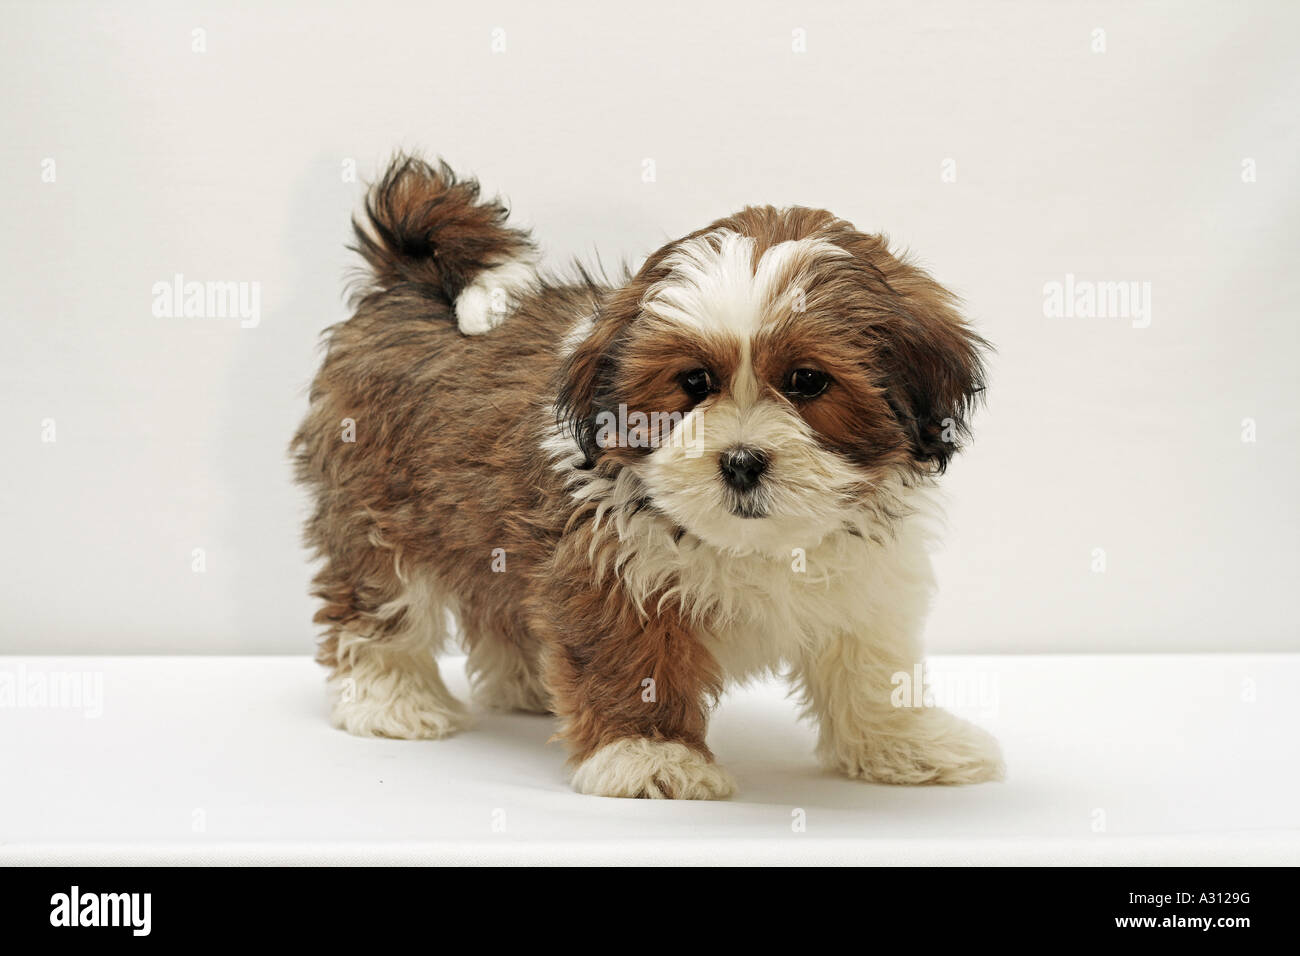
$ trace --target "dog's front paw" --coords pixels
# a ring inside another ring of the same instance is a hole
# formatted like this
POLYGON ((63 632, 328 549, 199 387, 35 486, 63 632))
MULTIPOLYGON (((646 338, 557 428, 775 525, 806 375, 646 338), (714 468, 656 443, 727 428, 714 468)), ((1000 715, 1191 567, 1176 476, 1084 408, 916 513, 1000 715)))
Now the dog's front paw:
POLYGON ((999 744, 987 731, 941 710, 927 710, 912 714, 860 740, 836 742, 819 747, 819 756, 827 767, 849 776, 881 783, 908 785, 938 784, 953 785, 1001 780, 1006 772, 999 744))
POLYGON ((583 794, 614 797, 666 799, 720 799, 730 796, 735 790, 735 783, 727 772, 698 751, 680 743, 638 738, 626 738, 599 749, 580 764, 573 777, 573 788, 583 794))

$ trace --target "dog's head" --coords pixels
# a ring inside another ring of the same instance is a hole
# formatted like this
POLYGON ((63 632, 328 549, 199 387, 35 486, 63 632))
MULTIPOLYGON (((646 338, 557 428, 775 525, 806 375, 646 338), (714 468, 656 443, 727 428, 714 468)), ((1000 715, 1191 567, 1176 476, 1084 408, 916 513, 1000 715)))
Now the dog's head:
POLYGON ((650 503, 686 530, 718 548, 789 553, 790 547, 814 542, 856 518, 890 477, 914 478, 941 472, 967 432, 967 417, 982 386, 982 342, 956 313, 953 297, 921 270, 891 255, 882 237, 863 234, 823 210, 752 207, 657 250, 626 285, 612 293, 566 360, 558 404, 593 468, 632 468, 650 503))

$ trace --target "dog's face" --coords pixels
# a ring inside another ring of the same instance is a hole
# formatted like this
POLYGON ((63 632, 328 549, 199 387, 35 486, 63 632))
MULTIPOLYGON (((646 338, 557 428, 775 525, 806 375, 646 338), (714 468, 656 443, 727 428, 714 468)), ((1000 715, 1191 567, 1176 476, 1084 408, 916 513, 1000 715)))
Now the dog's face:
POLYGON ((785 555, 847 525, 855 529, 886 479, 941 472, 966 431, 966 416, 982 385, 981 342, 953 309, 952 297, 922 271, 892 256, 881 238, 862 234, 823 210, 751 208, 658 250, 630 282, 611 296, 566 363, 559 404, 594 468, 634 470, 650 504, 683 528, 717 548, 785 555))

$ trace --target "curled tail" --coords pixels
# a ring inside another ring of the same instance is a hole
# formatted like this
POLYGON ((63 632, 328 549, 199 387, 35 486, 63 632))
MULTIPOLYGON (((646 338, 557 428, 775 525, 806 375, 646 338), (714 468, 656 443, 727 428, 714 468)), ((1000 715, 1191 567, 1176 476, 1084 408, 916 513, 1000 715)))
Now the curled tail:
POLYGON ((352 247, 364 257, 373 274, 365 292, 386 292, 405 284, 444 302, 455 311, 461 331, 469 335, 487 331, 502 321, 521 290, 536 280, 537 249, 526 231, 506 226, 509 210, 498 200, 481 201, 477 180, 458 180, 445 161, 434 166, 416 157, 399 155, 369 192, 362 220, 352 219, 358 245, 352 247))

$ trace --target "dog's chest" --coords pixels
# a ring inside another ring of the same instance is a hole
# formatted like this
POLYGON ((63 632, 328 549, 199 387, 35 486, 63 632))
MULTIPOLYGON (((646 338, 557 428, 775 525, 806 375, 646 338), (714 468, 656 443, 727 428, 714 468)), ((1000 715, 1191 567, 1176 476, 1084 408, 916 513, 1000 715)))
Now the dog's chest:
POLYGON ((705 633, 705 643, 729 679, 738 681, 762 673, 777 670, 813 650, 834 634, 868 625, 872 607, 866 591, 869 584, 864 562, 819 568, 815 552, 811 569, 808 565, 809 556, 796 551, 786 563, 755 557, 752 565, 721 585, 729 592, 717 595, 719 606, 728 608, 705 633))
POLYGON ((837 634, 867 630, 893 618, 899 602, 913 603, 911 594, 923 590, 928 580, 928 561, 917 564, 909 550, 893 539, 885 544, 837 534, 811 550, 792 548, 788 557, 754 554, 738 555, 687 542, 682 547, 656 548, 653 544, 637 549, 624 566, 625 583, 646 594, 671 577, 671 597, 687 619, 697 623, 699 635, 729 680, 739 680, 778 669, 797 660, 837 634))

